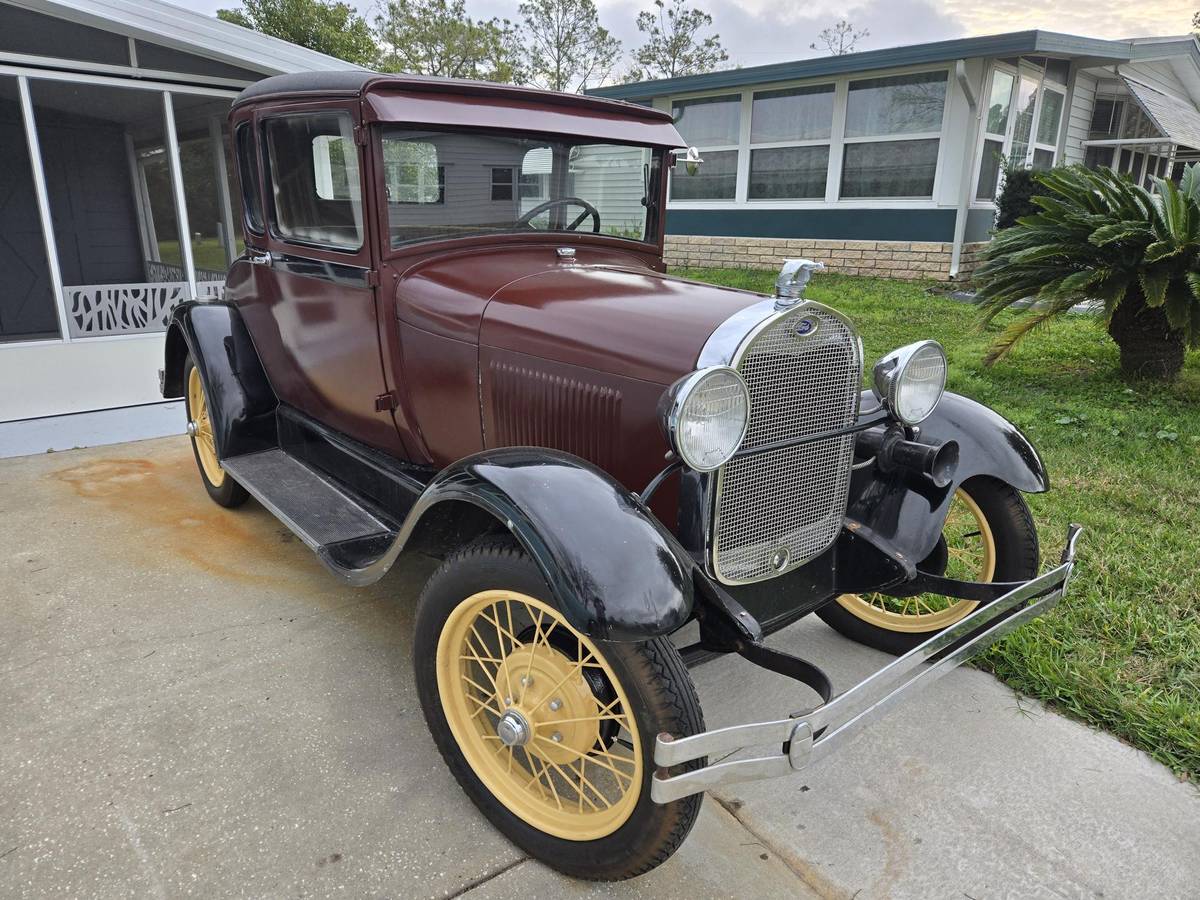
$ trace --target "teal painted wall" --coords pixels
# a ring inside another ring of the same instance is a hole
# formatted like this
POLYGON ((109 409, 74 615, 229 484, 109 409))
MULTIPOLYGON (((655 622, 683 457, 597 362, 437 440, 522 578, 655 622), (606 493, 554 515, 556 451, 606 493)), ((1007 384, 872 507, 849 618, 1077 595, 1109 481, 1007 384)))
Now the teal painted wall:
MULTIPOLYGON (((673 208, 668 210, 666 228, 667 234, 742 237, 802 238, 822 240, 867 240, 949 242, 953 240, 955 213, 953 209, 900 209, 888 208, 866 209, 751 209, 705 210, 673 208)), ((968 233, 972 223, 968 217, 968 233)))

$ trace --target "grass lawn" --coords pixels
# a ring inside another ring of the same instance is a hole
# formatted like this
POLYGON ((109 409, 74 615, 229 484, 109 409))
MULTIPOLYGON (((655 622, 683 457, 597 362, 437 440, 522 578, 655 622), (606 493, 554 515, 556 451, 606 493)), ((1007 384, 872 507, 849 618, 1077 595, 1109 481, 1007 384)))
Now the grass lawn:
MULTIPOLYGON (((224 272, 228 269, 224 247, 216 237, 193 239, 193 247, 194 263, 196 268, 224 272)), ((158 242, 160 258, 165 261, 170 261, 182 266, 179 244, 178 240, 164 240, 158 242)))
MULTIPOLYGON (((1191 779, 1200 780, 1200 353, 1190 353, 1180 380, 1171 386, 1129 385, 1118 377, 1117 349, 1091 318, 1072 316, 1049 325, 992 368, 981 366, 982 353, 1005 321, 980 333, 974 307, 925 293, 925 285, 878 279, 818 274, 805 296, 834 306, 852 318, 864 339, 868 372, 874 360, 892 348, 921 338, 935 338, 946 348, 950 365, 948 387, 996 409, 1020 427, 1040 451, 1051 476, 1051 492, 1027 497, 1040 529, 1044 564, 1057 561, 1069 521, 1085 524, 1079 566, 1068 596, 1059 607, 1016 632, 983 657, 980 663, 1016 689, 1121 737, 1191 779)), ((771 293, 775 272, 720 269, 678 270, 686 277, 771 293)))

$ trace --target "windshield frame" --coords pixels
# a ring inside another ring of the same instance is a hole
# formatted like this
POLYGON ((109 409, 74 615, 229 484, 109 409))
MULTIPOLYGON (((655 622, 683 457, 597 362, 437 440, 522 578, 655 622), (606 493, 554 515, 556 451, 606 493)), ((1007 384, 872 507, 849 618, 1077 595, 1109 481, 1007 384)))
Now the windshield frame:
POLYGON ((473 244, 583 243, 620 248, 658 256, 662 255, 670 147, 658 144, 614 140, 601 134, 583 135, 517 129, 388 120, 371 123, 372 177, 371 190, 376 199, 376 224, 381 257, 385 259, 435 252, 440 248, 458 248, 473 244), (388 197, 384 159, 384 142, 388 132, 397 130, 487 135, 576 145, 601 144, 651 150, 649 201, 646 206, 646 225, 643 238, 637 239, 587 230, 565 231, 534 229, 514 229, 510 231, 480 231, 462 235, 433 237, 427 240, 416 240, 393 246, 391 238, 391 202, 388 197))

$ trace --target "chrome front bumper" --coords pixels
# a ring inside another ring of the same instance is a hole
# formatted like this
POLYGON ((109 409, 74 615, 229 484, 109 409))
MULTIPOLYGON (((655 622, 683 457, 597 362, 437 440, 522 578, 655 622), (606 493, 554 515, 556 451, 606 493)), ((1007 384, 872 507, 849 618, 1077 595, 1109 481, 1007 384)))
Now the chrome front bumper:
POLYGON ((770 722, 743 724, 677 739, 666 733, 658 736, 653 757, 657 770, 652 781, 651 796, 656 803, 665 803, 718 786, 792 774, 836 750, 861 729, 904 699, 932 683, 1021 625, 1053 608, 1064 596, 1074 565, 1076 544, 1082 529, 1072 524, 1060 565, 985 605, 813 711, 770 722), (721 762, 673 776, 666 773, 668 768, 716 755, 724 757, 746 748, 773 743, 783 748, 771 755, 721 762))

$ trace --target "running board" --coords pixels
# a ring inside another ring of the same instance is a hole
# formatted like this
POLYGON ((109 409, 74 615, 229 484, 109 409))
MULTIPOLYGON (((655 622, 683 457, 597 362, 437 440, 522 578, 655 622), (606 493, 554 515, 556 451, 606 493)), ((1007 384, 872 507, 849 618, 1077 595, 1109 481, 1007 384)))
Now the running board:
POLYGON ((366 507, 333 480, 279 448, 221 460, 223 468, 257 500, 277 517, 304 543, 325 561, 331 547, 341 548, 340 557, 350 548, 388 547, 398 531, 366 507))

